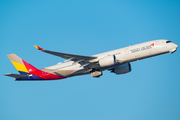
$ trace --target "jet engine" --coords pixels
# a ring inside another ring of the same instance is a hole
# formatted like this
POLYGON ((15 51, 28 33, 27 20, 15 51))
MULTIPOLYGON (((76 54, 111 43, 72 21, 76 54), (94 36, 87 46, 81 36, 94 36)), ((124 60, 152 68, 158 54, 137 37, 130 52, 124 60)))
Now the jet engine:
POLYGON ((130 63, 127 63, 123 64, 117 67, 113 68, 111 72, 116 73, 116 75, 123 74, 127 73, 131 71, 131 67, 130 63))
POLYGON ((111 56, 107 56, 103 58, 102 57, 99 61, 99 65, 102 67, 105 67, 110 66, 116 64, 116 59, 114 55, 109 55, 111 56))

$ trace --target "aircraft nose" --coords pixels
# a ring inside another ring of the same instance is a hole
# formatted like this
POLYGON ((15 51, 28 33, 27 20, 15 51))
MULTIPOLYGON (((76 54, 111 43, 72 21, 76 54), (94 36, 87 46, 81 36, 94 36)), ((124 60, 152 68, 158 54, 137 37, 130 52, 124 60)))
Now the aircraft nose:
POLYGON ((177 50, 178 46, 177 43, 176 45, 175 43, 174 46, 177 50))
POLYGON ((173 53, 176 51, 177 51, 178 45, 173 43, 172 45, 173 49, 168 52, 173 53))

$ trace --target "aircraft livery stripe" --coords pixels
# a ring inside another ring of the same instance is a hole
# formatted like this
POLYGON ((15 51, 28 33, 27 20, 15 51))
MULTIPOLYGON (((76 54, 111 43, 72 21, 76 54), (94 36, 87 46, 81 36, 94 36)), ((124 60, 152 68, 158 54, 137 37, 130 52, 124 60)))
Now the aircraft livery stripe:
POLYGON ((18 63, 14 61, 11 61, 12 63, 18 71, 21 71, 29 73, 26 67, 25 66, 25 65, 18 63))
POLYGON ((23 60, 22 60, 26 67, 29 73, 33 74, 40 77, 44 79, 46 79, 42 74, 42 72, 41 72, 36 68, 23 60))
POLYGON ((56 79, 62 79, 67 77, 61 76, 59 76, 55 74, 50 73, 43 71, 40 70, 31 65, 23 60, 23 62, 25 65, 29 73, 33 74, 47 80, 56 79))

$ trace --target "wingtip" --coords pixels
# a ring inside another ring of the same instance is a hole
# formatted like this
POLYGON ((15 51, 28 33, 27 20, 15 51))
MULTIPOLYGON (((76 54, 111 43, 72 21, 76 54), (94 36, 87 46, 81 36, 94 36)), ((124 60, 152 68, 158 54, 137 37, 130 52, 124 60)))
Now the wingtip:
POLYGON ((44 49, 38 46, 34 45, 35 48, 39 50, 44 50, 44 49))

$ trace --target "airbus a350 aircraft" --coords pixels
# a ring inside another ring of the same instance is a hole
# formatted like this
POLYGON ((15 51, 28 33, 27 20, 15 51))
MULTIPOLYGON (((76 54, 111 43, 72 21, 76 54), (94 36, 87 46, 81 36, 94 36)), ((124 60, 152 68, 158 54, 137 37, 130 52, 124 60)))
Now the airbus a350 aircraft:
POLYGON ((62 79, 66 78, 80 75, 91 74, 92 77, 99 77, 102 75, 102 71, 106 70, 110 70, 117 75, 127 73, 131 71, 131 67, 130 62, 143 59, 154 56, 167 53, 169 52, 172 53, 176 51, 178 47, 179 46, 175 44, 168 40, 161 39, 163 40, 155 40, 135 45, 115 50, 91 56, 86 56, 70 54, 63 53, 46 50, 37 46, 35 46, 38 50, 66 59, 64 63, 59 63, 53 66, 47 67, 43 69, 38 69, 26 62, 15 54, 11 54, 7 55, 10 60, 15 67, 19 72, 21 74, 6 74, 4 75, 9 76, 15 78, 15 80, 21 81, 34 80, 51 80, 62 79))

